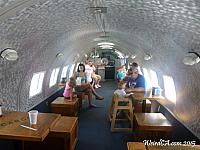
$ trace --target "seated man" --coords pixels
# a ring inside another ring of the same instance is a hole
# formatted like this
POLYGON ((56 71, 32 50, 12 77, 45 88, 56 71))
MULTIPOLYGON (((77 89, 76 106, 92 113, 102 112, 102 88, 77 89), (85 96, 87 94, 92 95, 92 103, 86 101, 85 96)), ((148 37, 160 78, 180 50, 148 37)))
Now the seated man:
POLYGON ((141 92, 145 93, 146 86, 145 85, 145 80, 144 76, 138 73, 138 64, 134 62, 132 66, 129 71, 130 72, 130 76, 127 77, 126 82, 126 91, 127 93, 134 92, 132 93, 136 92, 141 93, 141 92))
POLYGON ((134 108, 137 108, 138 104, 142 102, 143 101, 140 101, 144 96, 146 88, 145 84, 145 80, 144 76, 138 73, 138 65, 137 63, 133 63, 133 64, 129 71, 129 76, 127 76, 126 81, 126 93, 134 93, 132 97, 133 97, 133 102, 132 100, 134 108))

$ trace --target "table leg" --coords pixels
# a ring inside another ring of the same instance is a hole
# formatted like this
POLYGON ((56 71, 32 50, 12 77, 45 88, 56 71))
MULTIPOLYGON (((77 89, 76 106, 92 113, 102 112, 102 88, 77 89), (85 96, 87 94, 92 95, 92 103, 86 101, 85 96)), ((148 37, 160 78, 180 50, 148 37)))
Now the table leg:
POLYGON ((145 113, 146 111, 146 100, 143 100, 142 105, 142 113, 145 113))

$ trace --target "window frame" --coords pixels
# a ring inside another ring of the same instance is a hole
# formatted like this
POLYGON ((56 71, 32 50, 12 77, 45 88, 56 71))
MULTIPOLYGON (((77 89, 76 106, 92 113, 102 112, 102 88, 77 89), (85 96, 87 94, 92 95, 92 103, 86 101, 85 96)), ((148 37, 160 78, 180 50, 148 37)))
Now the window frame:
POLYGON ((62 78, 67 78, 67 74, 69 67, 69 65, 67 65, 63 67, 60 79, 61 82, 62 78), (68 68, 66 70, 66 72, 64 72, 64 68, 68 68), (65 76, 62 75, 65 73, 65 76))
POLYGON ((163 75, 164 90, 164 94, 167 100, 175 105, 176 105, 177 97, 175 83, 173 77, 165 75, 163 75), (173 85, 170 86, 170 87, 165 84, 169 84, 170 81, 171 83, 171 80, 173 85), (169 97, 173 94, 171 92, 175 92, 173 93, 175 97, 169 97), (166 93, 170 93, 171 94, 166 94, 166 93), (172 99, 175 98, 175 100, 172 99), (168 87, 170 88, 165 88, 168 87), (173 88, 173 91, 172 90, 173 88))
POLYGON ((68 75, 68 79, 72 76, 74 72, 75 64, 72 64, 70 67, 69 74, 68 75))
POLYGON ((33 75, 31 81, 30 88, 29 89, 29 98, 31 98, 35 96, 40 94, 41 92, 42 94, 42 90, 44 78, 46 71, 40 71, 42 72, 33 73, 33 75), (30 92, 34 90, 35 89, 31 88, 34 84, 32 84, 36 82, 34 81, 33 83, 34 76, 37 76, 35 75, 39 75, 39 77, 37 81, 37 89, 35 91, 37 91, 33 94, 30 93, 30 92), (41 74, 43 76, 41 80, 41 74), (38 86, 40 87, 40 90, 37 90, 39 89, 38 86))
POLYGON ((52 72, 51 72, 50 81, 49 81, 49 88, 50 88, 56 85, 58 79, 58 75, 60 70, 60 67, 56 68, 53 69, 52 72), (54 72, 53 79, 52 78, 53 71, 56 71, 54 72), (51 82, 52 82, 52 85, 51 85, 51 82), (52 81, 52 80, 54 80, 52 81), (52 79, 52 80, 51 79, 52 79))

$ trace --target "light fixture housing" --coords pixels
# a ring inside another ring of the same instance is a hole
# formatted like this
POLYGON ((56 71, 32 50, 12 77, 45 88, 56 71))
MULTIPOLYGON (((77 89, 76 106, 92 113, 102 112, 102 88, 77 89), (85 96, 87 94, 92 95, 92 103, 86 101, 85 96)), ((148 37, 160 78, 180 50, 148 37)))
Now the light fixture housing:
POLYGON ((129 57, 129 55, 125 55, 125 58, 128 59, 129 57))
POLYGON ((2 50, 0 54, 2 58, 3 58, 10 61, 14 61, 18 59, 18 56, 17 51, 11 48, 7 48, 3 50, 3 52, 2 50))
POLYGON ((113 46, 111 45, 100 45, 99 47, 102 49, 113 49, 113 46))
POLYGON ((196 52, 188 52, 189 54, 188 55, 184 57, 183 62, 185 65, 190 65, 191 66, 200 62, 200 55, 196 52))
POLYGON ((60 52, 56 54, 56 58, 58 58, 59 59, 64 57, 64 54, 60 52))
POLYGON ((148 53, 149 54, 145 54, 144 59, 145 60, 150 60, 152 57, 152 55, 148 53))
POLYGON ((103 45, 107 45, 114 46, 115 44, 111 42, 101 42, 97 44, 98 46, 103 45))
POLYGON ((134 53, 132 56, 131 54, 131 59, 135 59, 136 57, 136 55, 134 53))

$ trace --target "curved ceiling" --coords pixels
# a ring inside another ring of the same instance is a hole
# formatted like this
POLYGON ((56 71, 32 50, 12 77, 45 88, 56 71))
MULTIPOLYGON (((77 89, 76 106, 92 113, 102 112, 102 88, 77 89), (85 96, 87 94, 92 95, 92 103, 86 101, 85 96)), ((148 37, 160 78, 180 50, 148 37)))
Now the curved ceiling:
MULTIPOLYGON (((136 60, 143 66, 157 70, 159 74, 166 74, 174 77, 178 95, 177 96, 177 114, 185 113, 194 114, 198 118, 200 109, 192 106, 200 106, 198 99, 200 94, 197 90, 200 83, 196 81, 200 72, 199 65, 190 67, 186 66, 181 62, 187 52, 196 49, 200 49, 200 0, 0 0, 0 50, 9 47, 16 49, 19 55, 18 61, 14 62, 10 62, 0 59, 0 78, 2 82, 0 84, 0 97, 7 100, 8 107, 14 109, 23 110, 27 110, 40 102, 50 95, 58 88, 49 89, 48 84, 52 68, 67 64, 71 64, 78 53, 82 56, 90 51, 97 46, 97 42, 106 34, 108 39, 116 44, 118 48, 126 54, 137 54, 136 60), (44 92, 35 98, 29 99, 28 95, 30 83, 33 73, 37 72, 46 70, 46 77, 44 83, 44 92), (90 7, 107 7, 107 13, 98 14, 91 12, 90 7), (147 62, 143 59, 145 53, 151 53, 154 58, 147 62), (55 56, 60 52, 64 52, 65 59, 57 60, 55 56), (188 99, 191 99, 190 93, 196 93, 188 105, 188 99), (184 74, 189 70, 190 74, 184 74)), ((195 120, 191 117, 184 121, 200 138, 199 129, 199 119, 195 120)))
POLYGON ((178 45, 185 48, 192 49, 191 45, 199 47, 200 23, 199 2, 194 0, 142 0, 137 1, 117 0, 87 0, 75 0, 71 1, 67 0, 33 0, 29 1, 15 0, 6 0, 0 2, 0 20, 1 18, 0 29, 1 33, 0 38, 2 42, 12 46, 19 51, 23 51, 25 44, 30 43, 28 47, 31 53, 35 44, 39 44, 37 50, 40 51, 47 45, 57 40, 64 40, 66 44, 63 46, 63 50, 70 49, 81 51, 80 49, 86 50, 96 46, 96 44, 93 40, 103 34, 96 14, 92 13, 89 8, 99 6, 107 7, 107 13, 102 14, 105 24, 105 30, 113 41, 118 42, 118 45, 128 51, 152 51, 158 46, 163 44, 162 41, 168 41, 172 40, 178 45))

